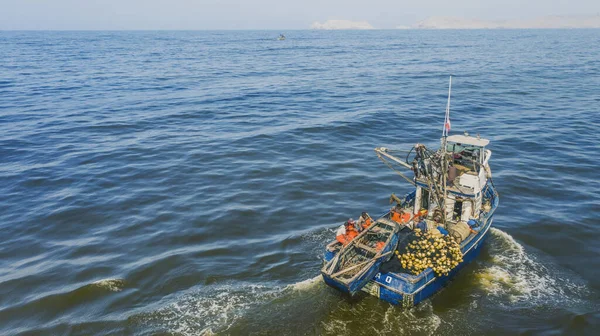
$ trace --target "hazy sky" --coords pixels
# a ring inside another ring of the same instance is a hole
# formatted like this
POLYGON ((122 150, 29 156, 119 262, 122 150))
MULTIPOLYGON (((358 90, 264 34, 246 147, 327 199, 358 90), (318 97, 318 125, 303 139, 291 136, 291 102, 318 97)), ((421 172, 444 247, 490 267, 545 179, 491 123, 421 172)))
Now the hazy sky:
POLYGON ((203 0, 0 0, 0 29, 53 29, 57 30, 68 29, 271 29, 307 29, 312 22, 332 19, 365 20, 377 28, 393 28, 398 25, 409 25, 431 16, 453 16, 483 19, 512 19, 531 18, 548 15, 595 15, 600 13, 600 0, 393 0, 203 0))

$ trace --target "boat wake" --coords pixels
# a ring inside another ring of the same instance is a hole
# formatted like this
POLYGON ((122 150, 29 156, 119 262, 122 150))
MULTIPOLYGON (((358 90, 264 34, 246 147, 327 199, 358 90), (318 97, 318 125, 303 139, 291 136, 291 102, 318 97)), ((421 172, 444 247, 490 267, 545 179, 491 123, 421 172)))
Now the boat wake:
POLYGON ((586 290, 586 286, 573 281, 550 263, 543 264, 533 255, 526 252, 523 246, 507 233, 493 227, 490 232, 491 236, 488 242, 489 253, 492 260, 482 261, 485 266, 483 269, 476 271, 475 278, 480 286, 491 296, 503 299, 507 299, 509 304, 520 303, 533 303, 538 304, 551 301, 580 297, 586 290))
POLYGON ((231 283, 226 285, 204 287, 185 293, 163 307, 153 312, 142 314, 132 319, 145 331, 155 333, 166 332, 184 335, 212 335, 216 333, 225 333, 246 317, 252 310, 259 310, 268 303, 286 296, 292 297, 295 292, 303 292, 311 290, 323 283, 321 275, 285 286, 274 286, 250 284, 231 283))
POLYGON ((330 313, 329 317, 321 323, 321 329, 319 334, 328 335, 408 335, 416 334, 421 335, 435 335, 444 322, 441 317, 434 312, 432 304, 430 300, 426 301, 419 305, 410 309, 405 309, 388 304, 377 305, 373 306, 373 300, 366 300, 354 305, 345 305, 330 313), (370 328, 363 328, 368 325, 370 328))
MULTIPOLYGON (((250 330, 270 330, 276 333, 291 328, 295 330, 307 326, 296 326, 296 318, 289 320, 289 316, 297 316, 299 307, 312 307, 300 315, 314 316, 319 322, 311 327, 321 335, 385 335, 394 333, 405 334, 450 334, 469 331, 473 325, 463 323, 464 307, 457 307, 442 313, 434 310, 432 300, 428 300, 411 309, 393 306, 368 296, 355 300, 340 300, 324 283, 320 274, 292 284, 271 283, 257 284, 234 282, 193 289, 159 304, 159 309, 129 318, 141 333, 173 333, 183 335, 238 334, 250 330)), ((543 263, 505 232, 492 227, 488 243, 488 258, 480 258, 478 266, 473 272, 477 295, 497 307, 529 307, 533 305, 563 303, 569 300, 574 303, 584 295, 587 287, 549 263, 543 263)), ((308 234, 305 238, 319 244, 329 239, 331 232, 308 234)), ((487 303, 476 300, 469 304, 468 311, 479 310, 478 305, 487 303)), ((111 281, 101 281, 102 286, 122 288, 111 281)))
MULTIPOLYGON (((318 262, 316 268, 301 273, 310 274, 303 280, 287 285, 279 283, 269 284, 257 284, 234 282, 191 289, 174 298, 162 303, 158 309, 136 315, 131 319, 142 333, 148 332, 152 333, 171 332, 183 335, 210 335, 229 332, 238 325, 244 323, 244 318, 254 311, 259 311, 270 302, 277 299, 284 301, 299 296, 306 296, 319 295, 319 286, 325 287, 320 274, 318 262)), ((323 243, 334 237, 335 230, 330 228, 325 229, 321 228, 302 233, 301 237, 318 259, 321 255, 323 243)))
POLYGON ((288 286, 287 287, 297 291, 303 291, 312 289, 321 284, 323 284, 322 277, 321 275, 318 275, 313 278, 307 279, 288 286))
POLYGON ((140 315, 134 319, 146 331, 153 333, 165 332, 186 335, 210 335, 217 333, 225 332, 251 308, 274 298, 282 289, 273 289, 266 286, 249 284, 243 285, 228 284, 216 287, 209 286, 183 294, 173 302, 153 312, 140 315))

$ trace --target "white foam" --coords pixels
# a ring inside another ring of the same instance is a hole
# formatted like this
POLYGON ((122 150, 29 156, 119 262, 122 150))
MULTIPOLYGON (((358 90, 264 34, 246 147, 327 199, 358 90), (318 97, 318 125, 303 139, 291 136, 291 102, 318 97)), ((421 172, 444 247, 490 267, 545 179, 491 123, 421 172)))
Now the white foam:
POLYGON ((408 309, 399 306, 374 304, 373 300, 364 300, 356 304, 342 304, 337 307, 335 311, 330 312, 328 319, 322 322, 322 332, 319 334, 330 335, 351 335, 358 334, 381 335, 405 335, 403 334, 435 335, 444 321, 433 311, 433 307, 430 301, 426 301, 414 308, 408 309), (355 329, 357 326, 356 321, 360 321, 359 331, 355 329), (352 330, 348 329, 348 325, 353 326, 352 330))
POLYGON ((509 302, 525 302, 540 303, 541 301, 552 300, 566 296, 566 289, 577 289, 577 285, 568 281, 564 282, 560 280, 555 269, 551 269, 537 260, 534 256, 527 253, 522 245, 507 233, 495 228, 491 228, 490 252, 492 259, 488 265, 476 273, 478 284, 491 296, 508 298, 509 302))
POLYGON ((335 319, 330 321, 324 322, 323 321, 322 326, 326 334, 337 335, 348 335, 348 324, 352 321, 337 320, 335 319))
POLYGON ((441 318, 433 312, 433 306, 429 300, 411 309, 406 309, 390 305, 384 315, 383 324, 384 328, 376 331, 378 335, 388 335, 392 333, 399 333, 412 334, 416 333, 420 334, 431 335, 435 334, 442 322, 441 318))
POLYGON ((194 290, 180 296, 173 302, 154 312, 140 316, 144 326, 155 331, 165 331, 185 335, 208 335, 225 333, 241 318, 250 310, 282 296, 289 295, 294 291, 307 291, 312 289, 321 282, 321 276, 320 275, 286 286, 272 286, 242 283, 214 286, 209 286, 194 290))
POLYGON ((288 288, 299 291, 308 290, 322 283, 322 275, 318 275, 313 278, 310 278, 303 281, 298 282, 294 284, 289 285, 288 288))
POLYGON ((104 279, 93 282, 91 285, 97 287, 98 287, 114 292, 118 292, 122 291, 125 286, 125 280, 121 279, 104 279))
POLYGON ((215 287, 205 287, 183 295, 174 302, 160 309, 141 318, 146 326, 150 326, 157 331, 166 331, 184 335, 210 335, 225 332, 250 309, 255 306, 269 301, 278 296, 283 291, 282 287, 271 288, 263 285, 245 284, 230 285, 232 284, 215 287))
POLYGON ((337 229, 339 225, 338 226, 332 227, 330 226, 326 228, 320 227, 312 229, 309 231, 302 234, 301 237, 302 239, 311 241, 316 242, 324 249, 324 243, 328 243, 335 239, 335 234, 337 229))

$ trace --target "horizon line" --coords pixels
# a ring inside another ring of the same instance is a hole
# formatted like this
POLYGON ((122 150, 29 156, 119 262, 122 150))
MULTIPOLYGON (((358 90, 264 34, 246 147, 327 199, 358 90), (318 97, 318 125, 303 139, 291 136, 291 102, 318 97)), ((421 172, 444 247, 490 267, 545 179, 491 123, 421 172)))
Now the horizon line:
POLYGON ((247 31, 379 31, 383 30, 398 31, 416 30, 420 31, 467 30, 589 30, 600 29, 600 27, 566 27, 554 28, 534 27, 512 28, 499 27, 497 28, 428 28, 405 27, 401 28, 382 28, 360 29, 324 29, 302 28, 295 28, 289 29, 281 28, 279 29, 271 28, 229 29, 231 28, 208 29, 135 29, 137 28, 131 29, 0 29, 0 32, 103 32, 120 32, 167 31, 247 31))

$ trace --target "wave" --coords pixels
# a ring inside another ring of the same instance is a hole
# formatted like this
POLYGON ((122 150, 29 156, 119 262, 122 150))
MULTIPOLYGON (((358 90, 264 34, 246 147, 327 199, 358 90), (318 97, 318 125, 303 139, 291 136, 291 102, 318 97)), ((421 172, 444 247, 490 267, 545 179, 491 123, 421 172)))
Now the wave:
POLYGON ((119 292, 123 290, 126 284, 125 280, 121 279, 105 279, 101 280, 98 280, 89 285, 93 287, 104 289, 113 292, 119 292))

